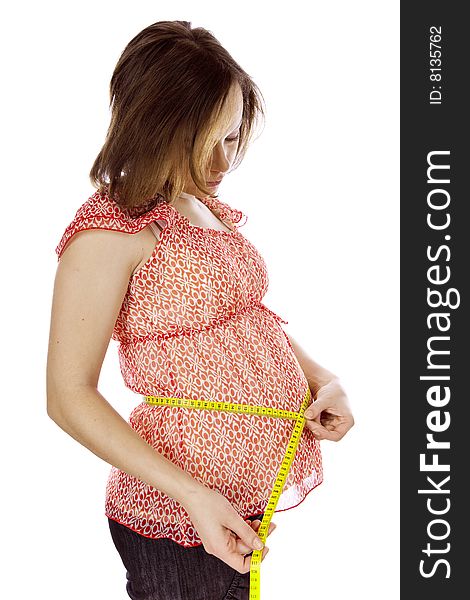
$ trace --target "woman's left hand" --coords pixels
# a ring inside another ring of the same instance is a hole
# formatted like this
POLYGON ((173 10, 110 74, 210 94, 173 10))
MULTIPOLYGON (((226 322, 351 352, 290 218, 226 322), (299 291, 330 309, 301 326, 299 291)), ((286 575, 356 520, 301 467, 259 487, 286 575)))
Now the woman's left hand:
POLYGON ((351 428, 354 424, 354 419, 349 404, 347 396, 338 379, 335 378, 325 385, 319 388, 315 399, 312 404, 308 407, 304 414, 306 419, 305 426, 314 434, 315 438, 319 440, 326 439, 334 441, 339 441, 351 428))

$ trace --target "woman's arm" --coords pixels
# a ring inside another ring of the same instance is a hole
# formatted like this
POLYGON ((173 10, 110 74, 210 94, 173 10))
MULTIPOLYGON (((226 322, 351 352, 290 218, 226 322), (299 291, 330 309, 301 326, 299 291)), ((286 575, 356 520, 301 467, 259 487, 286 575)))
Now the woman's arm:
POLYGON ((131 274, 140 257, 141 249, 138 239, 126 233, 95 229, 78 232, 72 237, 62 255, 57 271, 54 285, 46 376, 47 396, 47 414, 62 429, 86 448, 108 463, 158 489, 185 506, 197 496, 203 485, 186 472, 159 453, 130 426, 97 389, 100 373, 116 319, 125 296, 131 274))
POLYGON ((349 430, 354 424, 354 419, 349 404, 348 398, 337 376, 314 361, 291 335, 286 333, 299 363, 307 379, 313 398, 313 402, 305 412, 306 426, 318 440, 327 439, 338 442, 349 430))
POLYGON ((338 379, 338 377, 331 372, 314 361, 293 337, 292 335, 286 333, 290 341, 296 357, 307 379, 313 396, 315 396, 320 388, 334 379, 338 379))

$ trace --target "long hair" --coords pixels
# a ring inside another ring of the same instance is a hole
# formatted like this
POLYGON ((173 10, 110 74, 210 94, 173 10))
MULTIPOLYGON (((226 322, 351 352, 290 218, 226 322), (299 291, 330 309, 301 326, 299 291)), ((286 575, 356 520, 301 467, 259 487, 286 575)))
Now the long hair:
POLYGON ((189 21, 159 21, 145 28, 128 43, 117 62, 110 83, 110 99, 111 119, 104 144, 95 160, 89 175, 93 185, 102 189, 106 187, 111 197, 117 196, 116 200, 124 209, 149 209, 145 202, 159 195, 172 204, 182 191, 190 177, 204 194, 211 195, 205 184, 213 149, 217 143, 216 133, 224 105, 232 85, 239 83, 243 96, 243 112, 239 140, 232 170, 240 164, 251 141, 260 115, 264 120, 263 98, 259 88, 210 32, 202 27, 192 28, 189 21))

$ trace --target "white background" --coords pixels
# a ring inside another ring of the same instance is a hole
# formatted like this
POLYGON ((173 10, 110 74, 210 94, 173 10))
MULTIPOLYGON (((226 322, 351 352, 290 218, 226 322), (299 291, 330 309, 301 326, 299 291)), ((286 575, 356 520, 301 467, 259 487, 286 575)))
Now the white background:
MULTIPOLYGON (((54 249, 79 206, 94 192, 87 175, 103 142, 109 122, 108 82, 121 52, 133 36, 154 21, 180 19, 209 29, 259 85, 266 101, 267 117, 264 131, 249 150, 244 162, 221 184, 220 198, 249 215, 241 232, 258 246, 268 264, 270 287, 264 303, 289 321, 284 330, 294 335, 314 360, 340 376, 352 406, 357 425, 339 442, 322 441, 325 481, 296 508, 275 514, 276 532, 268 538, 269 554, 261 566, 262 599, 305 598, 396 600, 399 590, 399 3, 366 1, 306 2, 123 2, 113 1, 69 3, 47 1, 16 3, 2 21, 2 225, 4 271, 2 300, 3 380, 2 488, 3 598, 126 600, 125 570, 112 542, 104 512, 105 483, 110 466, 67 435, 46 414, 45 375, 52 291, 57 261, 54 249)), ((111 341, 101 375, 100 391, 125 418, 140 400, 122 384, 115 341, 111 341)))

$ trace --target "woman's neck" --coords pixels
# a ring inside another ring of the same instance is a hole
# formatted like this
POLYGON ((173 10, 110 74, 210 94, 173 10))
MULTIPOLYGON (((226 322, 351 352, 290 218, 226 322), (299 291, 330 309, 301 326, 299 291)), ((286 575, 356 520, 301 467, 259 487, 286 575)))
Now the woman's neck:
POLYGON ((191 200, 197 199, 195 198, 197 197, 193 194, 190 194, 185 192, 181 192, 180 195, 180 197, 185 198, 191 200))

